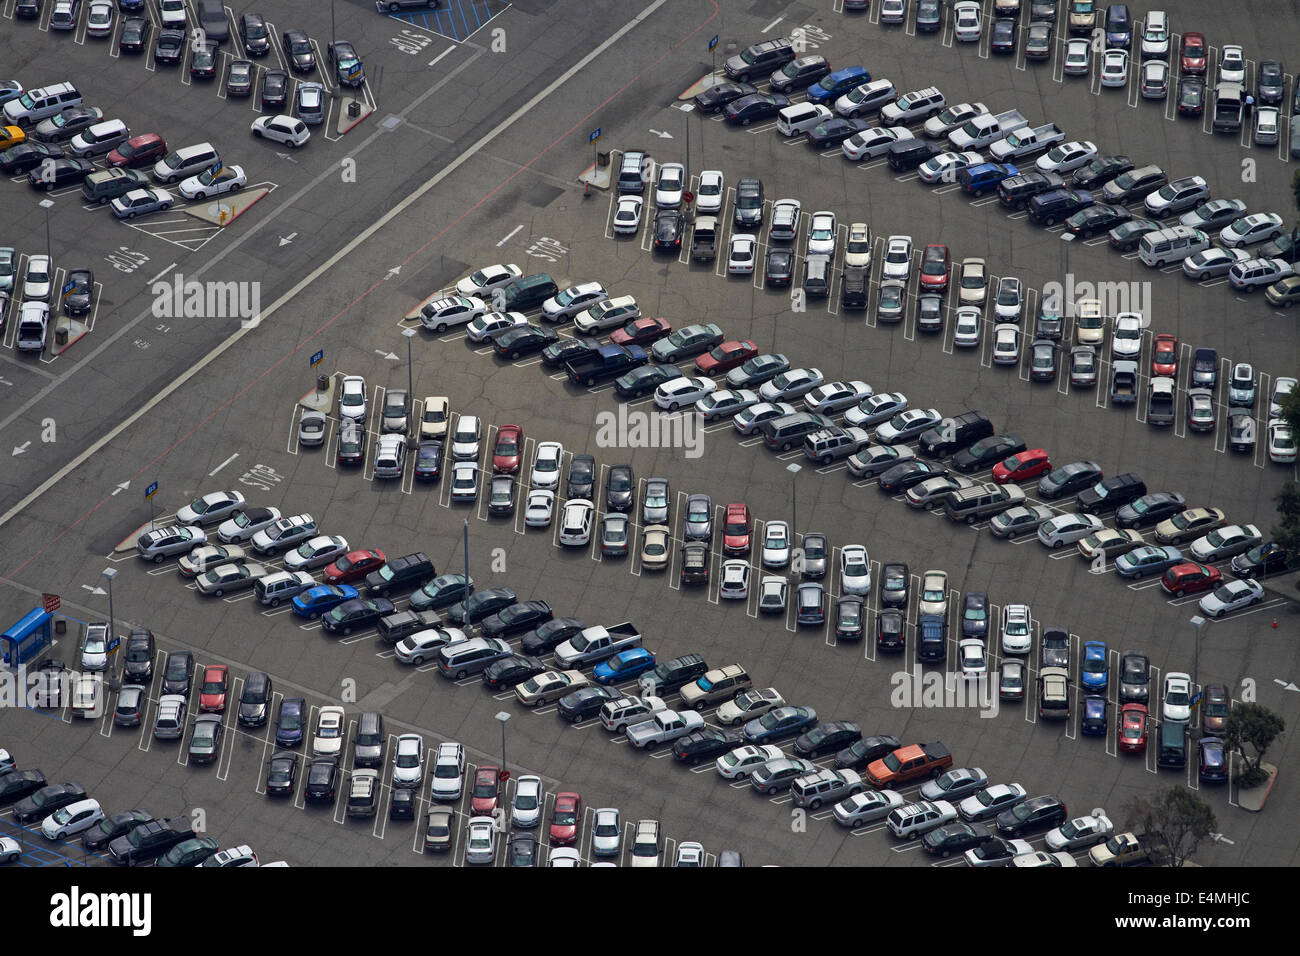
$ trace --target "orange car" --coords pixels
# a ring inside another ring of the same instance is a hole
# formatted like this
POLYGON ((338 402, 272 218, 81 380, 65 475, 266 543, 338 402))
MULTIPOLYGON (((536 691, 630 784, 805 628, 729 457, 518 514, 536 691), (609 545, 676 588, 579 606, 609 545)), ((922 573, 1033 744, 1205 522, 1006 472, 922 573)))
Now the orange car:
POLYGON ((868 765, 865 772, 865 778, 870 785, 878 789, 890 788, 917 779, 938 774, 952 766, 952 756, 944 744, 936 742, 910 745, 899 748, 868 765))

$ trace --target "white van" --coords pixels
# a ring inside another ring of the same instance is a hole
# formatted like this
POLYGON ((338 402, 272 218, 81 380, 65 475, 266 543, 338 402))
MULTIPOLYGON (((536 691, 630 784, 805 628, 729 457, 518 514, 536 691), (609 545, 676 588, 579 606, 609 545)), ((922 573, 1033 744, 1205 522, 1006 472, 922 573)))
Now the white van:
POLYGON ((824 105, 802 102, 793 104, 780 110, 778 114, 777 128, 780 133, 788 137, 801 136, 832 117, 832 111, 824 105))
POLYGON ((276 607, 283 601, 290 600, 300 592, 316 585, 315 579, 306 571, 280 571, 260 578, 255 582, 254 589, 257 599, 261 604, 276 607))
POLYGON ((1142 237, 1139 244, 1139 257, 1144 264, 1150 267, 1159 268, 1169 264, 1180 263, 1189 256, 1209 248, 1211 244, 1209 236, 1202 231, 1183 224, 1157 230, 1142 237))

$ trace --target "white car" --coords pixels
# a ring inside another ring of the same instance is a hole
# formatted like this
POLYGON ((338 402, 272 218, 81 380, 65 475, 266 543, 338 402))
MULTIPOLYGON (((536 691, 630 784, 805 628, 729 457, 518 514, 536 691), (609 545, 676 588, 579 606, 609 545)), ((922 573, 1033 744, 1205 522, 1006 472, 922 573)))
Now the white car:
POLYGON ((180 193, 186 200, 201 200, 210 196, 239 191, 247 182, 245 171, 241 165, 224 166, 215 174, 209 169, 198 175, 183 180, 178 187, 180 193))
POLYGON ((1226 275, 1234 265, 1252 258, 1249 252, 1239 248, 1222 248, 1213 246, 1182 260, 1182 271, 1187 277, 1197 280, 1220 277, 1226 275))
POLYGON ((422 787, 424 776, 424 740, 419 734, 403 734, 397 738, 393 752, 393 766, 392 785, 396 787, 422 787))
POLYGON ((592 529, 595 507, 591 501, 584 499, 574 499, 567 501, 564 507, 559 539, 561 545, 579 547, 589 544, 592 529))
POLYGON ((1192 687, 1190 675, 1180 672, 1171 672, 1164 677, 1162 695, 1162 713, 1164 719, 1180 722, 1185 722, 1190 719, 1192 706, 1192 687))
POLYGON ((819 211, 812 213, 808 232, 807 255, 823 255, 834 256, 837 237, 837 220, 835 214, 829 211, 819 211))
POLYGON ((942 420, 942 416, 937 409, 907 409, 876 428, 873 438, 878 444, 890 445, 914 438, 928 428, 932 427, 942 420))
POLYGON ((365 379, 360 376, 345 376, 341 384, 339 404, 339 415, 341 420, 365 423, 367 416, 367 387, 365 379))
POLYGON ((534 489, 554 491, 559 485, 564 454, 563 444, 557 442, 549 441, 538 443, 530 474, 530 487, 534 489))
POLYGON ((1047 547, 1055 549, 1068 544, 1073 544, 1084 538, 1101 530, 1104 526, 1102 520, 1094 515, 1078 513, 1068 513, 1055 516, 1038 527, 1037 535, 1041 543, 1047 547))
POLYGON ((534 775, 524 775, 517 779, 515 793, 511 802, 511 824, 515 827, 528 829, 538 825, 542 813, 544 792, 541 778, 534 775))
POLYGON ((761 548, 761 561, 763 566, 769 568, 778 568, 785 567, 790 561, 791 540, 789 526, 785 521, 768 521, 764 527, 761 548))
POLYGON ((294 148, 298 148, 306 144, 311 137, 311 132, 302 120, 290 115, 281 114, 272 116, 260 116, 252 122, 251 127, 254 137, 262 138, 294 148))
POLYGON ((1055 146, 1036 161, 1036 168, 1041 172, 1054 172, 1061 174, 1077 169, 1096 157, 1098 151, 1096 145, 1089 141, 1072 141, 1055 146))
POLYGON ((716 390, 717 382, 707 377, 687 377, 683 376, 663 383, 656 388, 654 395, 655 404, 664 410, 675 411, 682 407, 693 405, 700 399, 716 390))
POLYGON ((866 790, 852 795, 836 804, 833 811, 834 818, 840 825, 855 828, 874 822, 885 819, 891 811, 905 804, 904 796, 893 790, 885 790, 866 790))
POLYGON ((845 158, 854 161, 877 158, 886 154, 892 144, 896 142, 914 139, 914 133, 903 127, 870 127, 847 138, 840 146, 845 158))
POLYGON ((463 792, 466 768, 464 747, 460 744, 455 742, 445 742, 440 744, 435 752, 431 770, 430 799, 437 802, 450 802, 458 800, 463 792))
POLYGON ((869 226, 861 221, 849 224, 848 235, 843 263, 845 267, 856 266, 869 268, 871 264, 872 238, 869 226))
POLYGON ((720 706, 714 715, 715 721, 725 726, 734 726, 744 724, 765 714, 770 710, 786 705, 784 698, 775 688, 769 687, 745 691, 720 706))
POLYGON ((108 36, 113 32, 114 24, 114 8, 112 0, 91 0, 88 12, 86 33, 90 36, 99 37, 108 36))
POLYGON ((1021 320, 1024 308, 1025 294, 1023 285, 1019 279, 1014 277, 1004 277, 999 280, 994 301, 994 310, 996 322, 1012 322, 1017 323, 1021 320))
POLYGON ((1275 107, 1256 107, 1255 123, 1253 135, 1253 141, 1255 145, 1272 145, 1277 143, 1279 135, 1280 111, 1275 107))
POLYGON ((592 835, 592 853, 597 856, 610 856, 620 854, 622 829, 619 811, 615 808, 600 808, 595 811, 592 835))
POLYGON ((821 385, 807 393, 803 398, 808 411, 829 416, 848 408, 873 395, 872 387, 863 381, 839 381, 821 385))
POLYGON ((1220 231, 1219 240, 1227 248, 1240 248, 1245 246, 1278 238, 1284 229, 1282 216, 1272 213, 1254 213, 1238 219, 1220 231))
POLYGON ((1277 377, 1274 382, 1274 386, 1270 398, 1269 419, 1280 418, 1283 402, 1292 390, 1296 388, 1300 381, 1292 377, 1277 377))
POLYGON ((758 393, 748 389, 721 389, 705 395, 697 401, 695 407, 707 422, 730 417, 758 402, 758 393))
POLYGON ((956 183, 959 170, 983 162, 983 156, 975 151, 956 152, 948 151, 931 158, 918 167, 918 177, 927 184, 956 183))
POLYGON ((4 836, 0 836, 0 864, 7 864, 16 861, 22 855, 22 847, 17 841, 10 837, 4 836))
POLYGON ((909 407, 909 401, 902 392, 871 394, 868 386, 868 395, 845 411, 845 422, 851 426, 869 428, 886 421, 909 407))
POLYGON ((972 306, 964 306, 956 309, 953 344, 957 347, 974 347, 980 345, 982 326, 982 313, 979 308, 972 306))
POLYGON ((769 229, 769 238, 775 242, 793 242, 797 236, 801 215, 801 204, 797 199, 777 199, 773 204, 769 229))
POLYGON ((968 679, 977 679, 988 675, 988 662, 984 642, 977 638, 970 638, 959 641, 959 659, 962 676, 968 679))
MULTIPOLYGON (((582 866, 582 859, 578 850, 572 847, 555 847, 550 850, 547 860, 547 867, 564 868, 576 868, 582 866)), ((607 862, 593 864, 593 866, 610 866, 615 865, 607 862)))
POLYGON ((1246 64, 1243 48, 1239 45, 1228 44, 1222 47, 1219 67, 1218 82, 1245 83, 1246 64))
POLYGON ((1127 51, 1118 49, 1107 49, 1103 54, 1101 70, 1101 86, 1111 88, 1117 88, 1126 86, 1128 82, 1129 56, 1127 51))
POLYGON ((52 273, 50 257, 45 255, 34 255, 29 258, 23 274, 22 298, 24 302, 34 300, 43 302, 49 300, 52 289, 52 273))
POLYGON ((596 304, 609 298, 609 294, 599 282, 585 282, 568 287, 545 301, 542 306, 542 318, 551 322, 558 322, 572 318, 596 304))
POLYGON ((1019 363, 1020 352, 1021 332, 1019 328, 1013 325, 1001 324, 995 327, 992 362, 999 365, 1015 365, 1019 363))
POLYGON ((312 754, 316 756, 336 756, 341 754, 345 735, 345 712, 342 706, 329 705, 320 708, 311 745, 312 754))
POLYGON ((83 832, 103 820, 105 815, 99 802, 94 799, 88 798, 79 800, 57 810, 41 822, 41 834, 48 840, 62 840, 83 832))
POLYGON ((491 817, 473 817, 468 822, 466 839, 465 862, 469 864, 490 864, 494 861, 496 837, 495 820, 491 817))
POLYGON ((174 203, 174 198, 170 192, 160 187, 147 187, 130 191, 113 199, 110 204, 113 214, 120 219, 132 219, 139 215, 168 210, 174 203))
POLYGON ((497 334, 514 327, 529 324, 523 312, 506 312, 488 311, 470 321, 466 327, 466 334, 470 341, 479 343, 493 339, 497 334))
POLYGON ((763 613, 782 613, 786 610, 788 602, 789 582, 783 577, 772 575, 765 575, 760 580, 760 592, 758 602, 758 612, 763 613))
POLYGON ((866 547, 856 544, 844 545, 840 550, 840 588, 842 593, 848 595, 870 595, 872 581, 869 556, 866 547))
POLYGON ((257 533, 272 526, 282 518, 282 514, 278 508, 270 507, 263 509, 254 509, 252 514, 247 511, 239 511, 218 527, 217 536, 223 543, 228 544, 251 541, 257 533))
POLYGON ((657 208, 677 208, 681 205, 686 182, 686 169, 681 163, 665 163, 660 167, 655 187, 655 203, 657 208))
POLYGON ((981 8, 979 3, 974 0, 960 0, 952 6, 954 17, 954 34, 957 42, 980 42, 982 29, 981 8))
POLYGON ((481 438, 481 428, 478 417, 474 415, 460 415, 457 420, 451 436, 451 458, 455 461, 476 461, 479 455, 481 438))
POLYGON ((460 461, 452 463, 451 476, 450 497, 452 501, 463 502, 473 502, 477 499, 479 482, 479 468, 476 462, 470 461, 460 461))
POLYGON ((1245 578, 1230 581, 1203 597, 1198 604, 1200 609, 1207 617, 1216 618, 1229 612, 1254 605, 1264 600, 1265 594, 1262 586, 1253 579, 1245 578))
MULTIPOLYGON (((752 772, 771 760, 785 756, 780 748, 774 745, 746 745, 737 748, 715 759, 715 766, 719 775, 730 780, 747 778, 752 772)), ((753 717, 760 716, 754 713, 753 717)))
POLYGON ((906 18, 908 4, 908 0, 882 0, 879 16, 880 23, 903 23, 906 18))
POLYGON ((173 28, 185 30, 187 25, 187 19, 186 6, 184 0, 161 0, 160 5, 161 24, 164 29, 173 28))
POLYGON ((1077 862, 1071 854, 1064 852, 1051 853, 1044 851, 1034 851, 1018 854, 1011 859, 1010 866, 1017 868, 1070 868, 1077 867, 1077 862))
POLYGON ((475 296, 454 295, 433 300, 422 307, 420 317, 421 324, 428 330, 442 335, 449 327, 468 323, 482 316, 488 309, 483 299, 475 296))
POLYGON ((308 540, 286 555, 284 559, 284 566, 287 571, 293 572, 310 570, 330 564, 336 558, 349 552, 349 543, 345 538, 335 535, 319 535, 308 540))
POLYGON ((1113 823, 1103 814, 1091 814, 1073 819, 1059 827, 1052 829, 1045 836, 1044 841, 1049 851, 1063 851, 1067 852, 1088 848, 1109 838, 1114 831, 1113 823))
POLYGON ((794 408, 790 403, 761 401, 736 414, 732 419, 733 427, 742 435, 748 436, 756 433, 764 422, 796 412, 794 408))
POLYGON ((1133 312, 1122 312, 1117 315, 1114 322, 1112 345, 1112 359, 1136 359, 1141 355, 1143 336, 1143 321, 1140 314, 1133 312))
POLYGON ((641 313, 634 297, 629 295, 610 298, 606 298, 594 303, 574 317, 574 328, 579 334, 590 335, 620 328, 629 321, 640 317, 641 313))
POLYGON ((456 291, 461 295, 469 297, 489 297, 494 290, 504 287, 522 276, 522 271, 517 264, 494 264, 478 270, 457 282, 456 291))
POLYGON ((743 600, 748 597, 750 566, 748 562, 742 559, 728 559, 723 562, 719 598, 724 599, 732 599, 743 600))
POLYGON ((1268 453, 1270 460, 1275 463, 1295 463, 1297 459, 1297 452, 1296 439, 1291 427, 1283 419, 1273 419, 1268 422, 1267 428, 1268 434, 1268 453))
POLYGON ((1062 69, 1065 75, 1086 76, 1090 72, 1091 52, 1091 42, 1086 39, 1075 38, 1068 40, 1062 69))
POLYGON ((892 279, 906 281, 910 275, 912 260, 913 244, 912 237, 896 235, 888 237, 882 262, 882 281, 892 279))
POLYGON ((918 604, 918 614, 926 614, 945 615, 947 611, 948 599, 948 576, 946 572, 939 570, 928 570, 923 575, 918 604))
POLYGON ((773 402, 801 397, 824 382, 824 377, 819 369, 800 367, 783 372, 761 385, 759 394, 762 401, 773 402))
POLYGON ((727 269, 729 275, 748 275, 754 272, 757 249, 757 242, 752 235, 737 233, 730 237, 728 246, 727 269))
POLYGON ((958 807, 961 817, 968 822, 978 822, 992 818, 1026 799, 1027 793, 1024 787, 1017 783, 991 785, 961 800, 958 807))
POLYGON ((723 173, 717 170, 704 170, 699 175, 699 183, 695 191, 696 197, 695 205, 697 213, 712 215, 721 212, 723 206, 725 194, 725 179, 723 173))
POLYGON ((636 234, 640 227, 644 201, 640 196, 620 196, 614 213, 612 229, 615 234, 624 235, 636 234))
POLYGON ((1024 604, 1007 604, 1002 607, 1000 634, 1002 654, 1027 655, 1032 648, 1032 635, 1030 607, 1024 604))

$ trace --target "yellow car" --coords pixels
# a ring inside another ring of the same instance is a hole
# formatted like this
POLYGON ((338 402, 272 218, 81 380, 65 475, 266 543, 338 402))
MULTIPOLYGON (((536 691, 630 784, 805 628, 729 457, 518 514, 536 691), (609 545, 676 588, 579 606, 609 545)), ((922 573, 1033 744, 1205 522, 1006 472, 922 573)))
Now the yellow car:
POLYGON ((25 133, 20 127, 14 126, 4 126, 0 131, 0 150, 8 149, 14 146, 24 143, 27 138, 25 133))

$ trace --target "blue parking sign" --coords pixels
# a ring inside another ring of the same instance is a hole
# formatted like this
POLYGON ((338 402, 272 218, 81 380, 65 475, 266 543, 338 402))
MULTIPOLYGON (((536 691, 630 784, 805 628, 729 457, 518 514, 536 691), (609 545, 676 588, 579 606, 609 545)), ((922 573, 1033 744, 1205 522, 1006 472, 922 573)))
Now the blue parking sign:
POLYGON ((145 498, 149 499, 158 491, 158 483, 156 481, 147 486, 145 493, 145 498))
POLYGON ((66 298, 76 287, 76 282, 69 280, 63 286, 61 292, 62 298, 66 298))
POLYGON ((589 136, 589 144, 595 143, 601 136, 602 132, 601 128, 596 128, 589 136))
POLYGON ((322 349, 313 354, 311 357, 310 363, 311 367, 315 367, 323 361, 324 354, 324 350, 322 349))
POLYGON ((716 48, 719 42, 719 35, 714 35, 709 42, 708 49, 711 53, 716 48))

